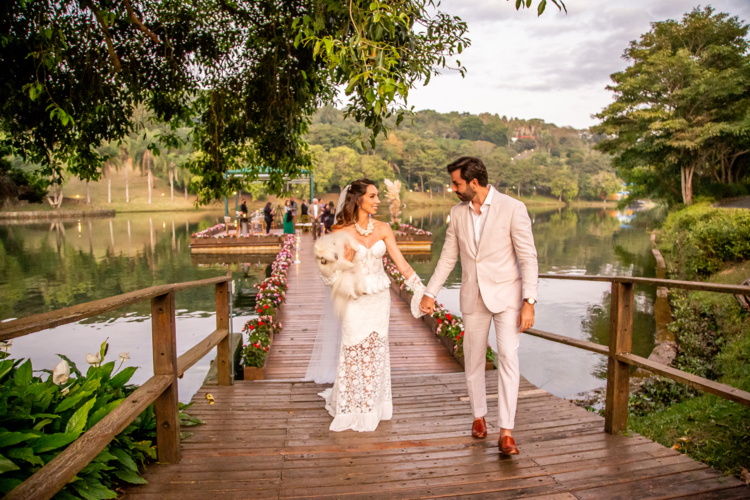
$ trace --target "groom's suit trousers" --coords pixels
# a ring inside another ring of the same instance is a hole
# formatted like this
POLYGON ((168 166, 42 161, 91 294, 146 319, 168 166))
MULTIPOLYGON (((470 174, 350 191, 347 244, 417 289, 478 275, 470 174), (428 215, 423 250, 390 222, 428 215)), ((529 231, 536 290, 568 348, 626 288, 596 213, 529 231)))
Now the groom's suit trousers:
POLYGON ((487 403, 485 383, 485 361, 490 324, 494 321, 497 342, 498 370, 498 399, 499 427, 506 429, 513 429, 518 397, 520 378, 520 371, 518 353, 520 335, 517 325, 520 310, 509 307, 500 313, 493 313, 488 310, 480 293, 477 299, 477 303, 472 313, 463 315, 463 319, 465 331, 464 342, 465 377, 474 418, 484 417, 487 413, 487 403))

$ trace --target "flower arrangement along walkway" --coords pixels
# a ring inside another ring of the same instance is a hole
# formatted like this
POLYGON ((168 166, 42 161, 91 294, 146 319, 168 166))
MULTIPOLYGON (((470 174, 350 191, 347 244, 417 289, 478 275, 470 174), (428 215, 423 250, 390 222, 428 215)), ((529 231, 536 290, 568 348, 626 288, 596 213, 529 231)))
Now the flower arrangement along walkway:
MULTIPOLYGON (((405 302, 392 293, 391 350, 393 365, 393 420, 381 422, 375 433, 329 432, 331 418, 318 394, 324 386, 301 381, 311 352, 324 290, 313 261, 311 236, 305 234, 299 257, 302 263, 288 265, 286 298, 279 315, 283 328, 274 334, 269 361, 269 376, 292 380, 236 381, 233 386, 205 386, 194 396, 190 414, 206 423, 190 429, 194 434, 182 440, 182 462, 175 465, 150 465, 143 476, 149 483, 125 489, 122 498, 138 500, 267 499, 297 498, 378 499, 448 498, 565 500, 686 498, 697 499, 750 498, 750 489, 734 478, 728 477, 688 457, 636 434, 614 436, 604 432, 604 418, 521 380, 514 436, 522 453, 514 458, 498 456, 497 412, 487 414, 489 437, 483 441, 471 438, 471 413, 464 376, 459 366, 426 324, 411 317, 405 302)), ((497 395, 497 377, 487 376, 487 395, 497 395)))

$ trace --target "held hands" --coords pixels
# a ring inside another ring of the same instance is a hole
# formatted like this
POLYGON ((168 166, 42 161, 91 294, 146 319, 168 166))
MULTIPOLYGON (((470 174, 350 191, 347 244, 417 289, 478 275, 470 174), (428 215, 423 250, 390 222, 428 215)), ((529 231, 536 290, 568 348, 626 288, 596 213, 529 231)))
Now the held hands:
POLYGON ((517 327, 519 327, 521 332, 523 332, 530 328, 534 326, 534 318, 535 316, 534 305, 524 301, 518 318, 517 327))
POLYGON ((435 300, 431 297, 424 295, 420 303, 420 310, 424 313, 431 315, 434 311, 434 306, 435 300))

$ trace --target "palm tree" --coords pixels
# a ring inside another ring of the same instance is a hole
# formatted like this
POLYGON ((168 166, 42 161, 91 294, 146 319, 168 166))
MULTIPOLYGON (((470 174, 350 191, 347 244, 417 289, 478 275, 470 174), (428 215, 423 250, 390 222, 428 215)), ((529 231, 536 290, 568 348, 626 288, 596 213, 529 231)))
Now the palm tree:
MULTIPOLYGON (((104 164, 104 171, 108 181, 108 204, 111 204, 111 169, 114 168, 117 170, 123 165, 122 158, 122 152, 115 142, 103 142, 101 146, 96 150, 100 155, 107 158, 104 164)), ((88 197, 88 181, 87 183, 87 199, 88 197)), ((127 183, 126 185, 126 194, 127 192, 127 183)), ((127 178, 127 170, 126 172, 126 180, 127 178)))

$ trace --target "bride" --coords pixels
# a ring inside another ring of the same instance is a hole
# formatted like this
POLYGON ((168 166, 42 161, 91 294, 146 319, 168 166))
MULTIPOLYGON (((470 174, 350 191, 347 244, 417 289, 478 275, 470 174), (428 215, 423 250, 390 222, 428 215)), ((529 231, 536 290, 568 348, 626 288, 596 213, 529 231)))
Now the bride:
MULTIPOLYGON (((388 333, 390 313, 390 281, 384 270, 383 257, 387 250, 397 269, 407 278, 407 284, 421 289, 419 278, 400 253, 391 226, 372 218, 380 203, 375 183, 367 179, 356 180, 341 193, 333 231, 347 231, 359 245, 355 248, 347 247, 345 258, 352 262, 356 254, 366 281, 366 293, 355 300, 350 300, 341 319, 341 335, 337 366, 322 366, 320 343, 316 341, 314 356, 305 379, 321 383, 322 372, 335 370, 334 386, 319 394, 326 400, 326 408, 334 418, 329 430, 340 431, 350 429, 361 432, 374 431, 380 420, 391 420, 392 408, 388 333), (313 367, 317 369, 318 377, 311 373, 316 371, 313 367)), ((318 337, 337 338, 337 331, 319 332, 318 337)), ((320 328, 335 327, 335 322, 323 319, 320 328)), ((332 314, 330 309, 324 312, 329 319, 332 314)), ((335 279, 325 284, 331 285, 335 279)))

